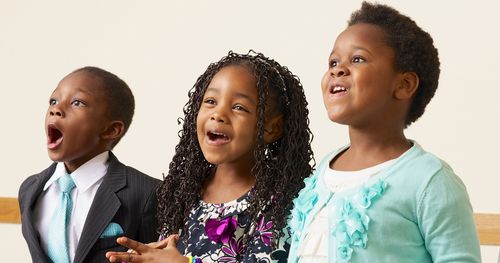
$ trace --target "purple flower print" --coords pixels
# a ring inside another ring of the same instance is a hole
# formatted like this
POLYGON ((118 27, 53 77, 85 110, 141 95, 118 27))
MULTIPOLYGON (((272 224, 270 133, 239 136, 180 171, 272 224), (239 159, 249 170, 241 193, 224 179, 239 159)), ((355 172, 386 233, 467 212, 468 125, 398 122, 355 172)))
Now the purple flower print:
POLYGON ((273 224, 272 221, 265 222, 265 221, 264 217, 261 217, 261 219, 256 230, 256 234, 261 238, 265 245, 269 246, 271 244, 271 240, 273 236, 273 235, 272 231, 268 231, 272 228, 273 224))
POLYGON ((229 241, 234 235, 237 225, 237 221, 234 217, 229 217, 221 220, 215 219, 208 219, 205 226, 205 231, 209 239, 217 243, 221 242, 225 244, 229 243, 229 241))
POLYGON ((241 237, 237 242, 235 238, 231 238, 228 244, 223 245, 222 247, 222 251, 225 255, 219 258, 217 262, 232 263, 239 263, 238 259, 243 255, 239 255, 245 250, 241 237))

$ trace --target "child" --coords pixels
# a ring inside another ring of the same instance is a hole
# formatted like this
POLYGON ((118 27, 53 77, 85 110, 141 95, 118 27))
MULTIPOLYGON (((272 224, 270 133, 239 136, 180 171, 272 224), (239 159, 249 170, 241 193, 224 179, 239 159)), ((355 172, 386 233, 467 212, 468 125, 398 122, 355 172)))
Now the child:
POLYGON ((163 247, 169 244, 165 250, 154 249, 126 238, 119 238, 118 242, 135 250, 137 254, 111 252, 106 255, 111 262, 149 261, 156 257, 167 262, 268 262, 272 259, 286 262, 286 253, 283 249, 274 251, 277 246, 277 240, 284 235, 280 230, 285 227, 293 199, 304 185, 303 180, 312 170, 310 164, 312 157, 310 142, 312 138, 308 125, 308 110, 302 86, 297 78, 285 67, 259 53, 242 55, 230 52, 227 56, 212 65, 200 76, 189 94, 189 101, 184 108, 185 118, 178 145, 167 175, 158 191, 158 217, 163 238, 179 232, 180 236, 173 236, 155 247, 163 247))
POLYGON ((464 185, 447 164, 433 155, 424 151, 415 141, 409 140, 404 136, 404 129, 420 117, 437 88, 440 69, 438 55, 430 35, 417 26, 414 21, 388 6, 364 2, 360 10, 353 13, 347 27, 337 38, 329 58, 329 67, 322 80, 322 89, 325 106, 330 120, 348 126, 350 144, 327 155, 313 175, 306 180, 306 186, 295 201, 290 224, 292 232, 289 262, 480 262, 480 253, 471 206, 464 185))
POLYGON ((111 249, 123 249, 115 242, 117 236, 128 235, 144 242, 157 240, 156 202, 155 191, 160 181, 120 163, 111 151, 127 131, 132 120, 134 109, 134 97, 126 83, 115 75, 97 67, 84 67, 69 74, 62 80, 51 95, 45 121, 48 155, 54 162, 49 168, 25 180, 18 191, 22 218, 22 232, 28 244, 33 262, 106 262, 105 252, 111 249))

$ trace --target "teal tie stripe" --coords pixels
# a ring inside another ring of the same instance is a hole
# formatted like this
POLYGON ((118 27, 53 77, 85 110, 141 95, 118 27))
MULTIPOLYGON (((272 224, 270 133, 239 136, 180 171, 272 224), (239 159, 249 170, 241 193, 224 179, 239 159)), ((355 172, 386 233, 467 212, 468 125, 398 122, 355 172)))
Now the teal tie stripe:
POLYGON ((57 180, 61 194, 60 200, 57 208, 53 215, 49 228, 48 239, 48 255, 54 263, 70 263, 68 243, 68 237, 67 228, 68 226, 72 208, 71 191, 76 185, 70 175, 67 174, 57 180))

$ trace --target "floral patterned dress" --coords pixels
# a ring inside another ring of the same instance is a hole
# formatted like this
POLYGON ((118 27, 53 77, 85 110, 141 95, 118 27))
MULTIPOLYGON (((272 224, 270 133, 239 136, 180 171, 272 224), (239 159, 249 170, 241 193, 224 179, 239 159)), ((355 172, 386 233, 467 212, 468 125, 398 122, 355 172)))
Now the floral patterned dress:
POLYGON ((183 233, 180 238, 177 247, 182 254, 199 258, 205 263, 210 262, 223 262, 227 263, 236 262, 257 262, 261 263, 270 262, 286 262, 288 255, 289 244, 281 241, 278 243, 279 249, 273 250, 271 242, 273 234, 271 230, 274 222, 266 220, 263 216, 258 225, 252 229, 248 218, 244 212, 248 206, 248 193, 243 196, 235 200, 221 204, 210 204, 200 200, 190 214, 188 221, 188 233, 183 233))

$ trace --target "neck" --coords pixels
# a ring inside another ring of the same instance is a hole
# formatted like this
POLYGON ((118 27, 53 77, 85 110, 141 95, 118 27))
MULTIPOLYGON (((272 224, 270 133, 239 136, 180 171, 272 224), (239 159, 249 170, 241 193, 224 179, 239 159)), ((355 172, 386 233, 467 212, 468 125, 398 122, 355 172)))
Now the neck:
POLYGON ((405 147, 409 146, 409 142, 405 136, 403 130, 398 128, 394 129, 387 128, 383 127, 379 129, 373 128, 369 130, 356 129, 349 127, 349 136, 351 144, 351 149, 362 152, 369 152, 373 150, 389 150, 393 148, 398 148, 405 147))
POLYGON ((255 184, 255 177, 251 175, 251 167, 241 167, 228 164, 222 164, 217 166, 216 170, 213 177, 209 179, 204 188, 202 196, 203 200, 208 203, 224 203, 239 198, 249 191, 255 184))
POLYGON ((398 128, 392 129, 384 127, 380 128, 360 129, 349 127, 350 147, 331 163, 331 167, 338 170, 359 170, 373 166, 398 157, 410 148, 411 144, 405 136, 402 128, 398 128))

